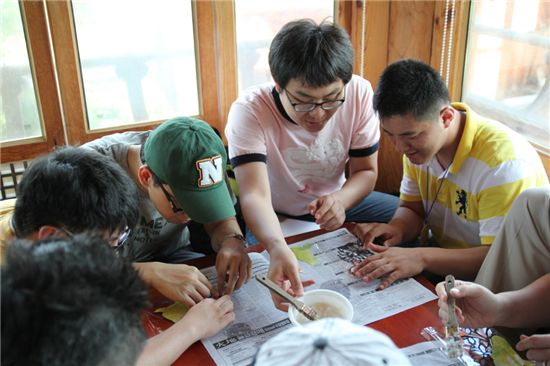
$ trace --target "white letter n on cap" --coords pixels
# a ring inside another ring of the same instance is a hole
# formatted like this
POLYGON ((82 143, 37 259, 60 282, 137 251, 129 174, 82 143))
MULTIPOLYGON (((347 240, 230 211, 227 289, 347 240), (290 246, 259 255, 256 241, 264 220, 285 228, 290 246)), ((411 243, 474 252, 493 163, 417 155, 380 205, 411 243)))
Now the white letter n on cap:
POLYGON ((196 166, 199 173, 198 186, 202 188, 202 187, 206 187, 223 181, 223 161, 221 156, 219 155, 210 158, 200 160, 196 162, 196 166))

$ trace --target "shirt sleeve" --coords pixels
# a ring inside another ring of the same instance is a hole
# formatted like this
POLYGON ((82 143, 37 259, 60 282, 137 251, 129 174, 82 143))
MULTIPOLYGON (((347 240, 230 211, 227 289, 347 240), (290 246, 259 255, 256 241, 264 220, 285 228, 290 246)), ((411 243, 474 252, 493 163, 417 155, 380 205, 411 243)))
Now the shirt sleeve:
POLYGON ((225 134, 227 138, 229 147, 229 157, 232 165, 235 167, 246 162, 257 161, 266 161, 267 150, 265 139, 265 132, 260 124, 257 116, 250 107, 241 102, 237 101, 231 107, 228 117, 228 122, 225 130, 225 134))
MULTIPOLYGON (((80 146, 83 148, 93 150, 118 162, 123 161, 127 159, 128 149, 128 145, 122 144, 116 141, 112 136, 108 135, 103 137, 86 143, 80 146)), ((123 164, 127 166, 127 163, 123 164)))
MULTIPOLYGON (((535 180, 530 177, 526 177, 513 181, 509 181, 502 184, 485 187, 479 191, 475 200, 478 207, 478 211, 479 217, 471 219, 478 219, 480 226, 480 239, 482 244, 491 244, 500 230, 506 216, 517 196, 526 189, 531 188, 536 186, 535 180)), ((503 169, 495 169, 492 173, 492 177, 484 179, 485 182, 490 180, 494 181, 505 180, 497 176, 507 174, 503 169)))
POLYGON ((355 76, 357 81, 352 80, 349 85, 350 89, 348 93, 353 95, 350 96, 355 103, 357 116, 353 125, 351 147, 350 152, 350 156, 355 157, 361 157, 368 156, 378 151, 380 136, 380 125, 378 117, 375 112, 373 106, 373 90, 371 84, 366 80, 355 76))
POLYGON ((418 169, 412 166, 404 154, 403 157, 403 177, 401 182, 400 191, 400 199, 404 201, 415 202, 422 200, 421 194, 418 183, 418 169))

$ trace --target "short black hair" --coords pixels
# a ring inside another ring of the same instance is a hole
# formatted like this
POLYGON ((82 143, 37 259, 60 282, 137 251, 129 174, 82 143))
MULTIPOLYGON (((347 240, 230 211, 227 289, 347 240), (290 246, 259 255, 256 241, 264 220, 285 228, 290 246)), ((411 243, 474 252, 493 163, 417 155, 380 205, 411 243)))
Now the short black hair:
POLYGON ((74 233, 89 231, 113 231, 136 226, 138 219, 138 193, 136 185, 122 168, 114 161, 109 158, 89 149, 68 146, 61 148, 34 160, 26 170, 17 188, 17 198, 13 218, 13 223, 16 235, 22 239, 35 232, 45 225, 49 225, 64 228, 74 233))
POLYGON ((326 20, 318 25, 312 19, 302 19, 286 23, 272 41, 269 53, 269 65, 273 79, 279 84, 281 88, 285 88, 290 79, 296 79, 309 86, 316 87, 325 86, 341 79, 345 84, 351 79, 353 68, 353 48, 348 35, 342 28, 326 20))
POLYGON ((5 261, 1 268, 2 285, 1 290, 1 365, 46 365, 50 366, 73 365, 129 365, 134 364, 142 349, 146 338, 140 318, 140 311, 148 306, 147 291, 143 282, 130 263, 116 256, 106 241, 99 237, 77 235, 73 238, 49 237, 41 241, 15 240, 7 248, 5 261))
POLYGON ((147 165, 147 167, 150 172, 152 177, 153 185, 156 187, 166 184, 166 182, 162 181, 152 170, 147 164, 145 159, 144 152, 144 148, 145 144, 142 144, 140 148, 140 158, 141 162, 143 165, 147 165))
POLYGON ((393 63, 385 69, 380 78, 373 99, 373 105, 375 110, 378 114, 380 119, 387 118, 394 116, 401 116, 410 115, 414 117, 418 120, 428 117, 433 117, 439 113, 440 108, 444 105, 449 104, 450 100, 447 87, 438 72, 428 65, 420 61, 409 59, 405 59, 393 63))

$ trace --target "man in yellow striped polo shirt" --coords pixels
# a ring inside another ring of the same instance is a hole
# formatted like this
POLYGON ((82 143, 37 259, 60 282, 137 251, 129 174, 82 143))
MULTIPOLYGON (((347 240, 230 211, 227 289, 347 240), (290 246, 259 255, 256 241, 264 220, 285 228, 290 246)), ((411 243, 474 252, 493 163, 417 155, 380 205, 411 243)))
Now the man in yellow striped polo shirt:
POLYGON ((352 273, 366 281, 381 278, 380 289, 385 288, 399 278, 409 277, 425 271, 440 275, 452 274, 463 279, 474 279, 514 200, 524 189, 548 185, 548 178, 538 154, 530 144, 516 133, 498 122, 477 115, 465 104, 451 103, 446 85, 438 73, 428 65, 414 60, 401 60, 390 65, 381 76, 374 98, 374 107, 378 114, 384 131, 400 153, 404 154, 404 173, 400 190, 400 206, 389 224, 357 224, 354 231, 375 254, 352 268, 352 273), (408 248, 394 247, 401 243, 415 241, 419 236, 426 247, 408 248), (375 238, 383 242, 383 246, 372 244, 375 238))

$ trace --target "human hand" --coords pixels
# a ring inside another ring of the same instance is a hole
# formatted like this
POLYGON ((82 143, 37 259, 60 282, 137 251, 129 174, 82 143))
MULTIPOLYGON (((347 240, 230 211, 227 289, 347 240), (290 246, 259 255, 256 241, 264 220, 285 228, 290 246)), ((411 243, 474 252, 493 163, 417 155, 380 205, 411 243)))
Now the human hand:
POLYGON ((351 232, 361 240, 362 240, 364 248, 366 249, 368 244, 373 244, 373 240, 379 238, 384 242, 380 243, 385 246, 393 246, 402 242, 402 232, 397 228, 389 224, 377 223, 355 223, 350 225, 351 232))
POLYGON ((236 238, 225 239, 221 248, 218 252, 216 258, 216 267, 218 279, 218 293, 221 295, 226 294, 230 294, 235 290, 239 289, 251 276, 252 272, 250 259, 246 251, 242 241, 236 238), (225 282, 227 285, 224 293, 224 286, 225 282))
POLYGON ((386 247, 369 243, 366 248, 375 253, 352 267, 350 271, 354 276, 362 278, 366 282, 381 278, 381 282, 377 289, 381 290, 386 288, 398 279, 410 277, 419 274, 423 269, 422 259, 415 248, 386 247))
POLYGON ((172 300, 180 302, 189 307, 191 307, 205 298, 209 297, 211 294, 217 297, 217 295, 208 279, 195 267, 183 264, 170 264, 158 262, 147 262, 145 263, 134 263, 134 267, 138 270, 145 283, 155 288, 163 295, 172 300))
POLYGON ((312 216, 314 216, 317 224, 323 229, 328 231, 335 230, 341 227, 345 220, 345 206, 332 194, 323 196, 311 202, 308 206, 308 210, 312 216))
MULTIPOLYGON (((497 296, 488 289, 480 285, 470 282, 456 280, 454 288, 450 290, 451 295, 455 298, 457 320, 460 325, 473 328, 486 327, 490 327, 496 325, 497 317, 500 311, 500 303, 497 296)), ((436 287, 436 292, 438 295, 439 316, 445 323, 448 319, 448 315, 447 294, 445 290, 445 283, 441 282, 436 287)))
POLYGON ((186 332, 189 332, 195 335, 195 340, 198 340, 210 337, 217 333, 224 328, 235 319, 235 314, 233 311, 234 305, 229 295, 225 295, 217 299, 208 298, 201 301, 190 309, 180 321, 186 322, 186 332))
MULTIPOLYGON (((270 252, 270 264, 268 274, 268 278, 284 290, 293 296, 298 297, 303 295, 303 290, 304 284, 312 284, 312 280, 303 284, 300 279, 298 264, 296 258, 290 249, 286 246, 273 248, 270 252)), ((279 296, 271 293, 272 298, 276 308, 283 311, 287 311, 289 304, 285 302, 285 300, 279 296)))
POLYGON ((527 351, 526 354, 527 359, 541 362, 545 361, 544 366, 550 359, 550 334, 536 334, 531 336, 521 335, 520 340, 516 345, 516 351, 527 351))

